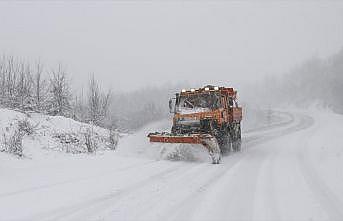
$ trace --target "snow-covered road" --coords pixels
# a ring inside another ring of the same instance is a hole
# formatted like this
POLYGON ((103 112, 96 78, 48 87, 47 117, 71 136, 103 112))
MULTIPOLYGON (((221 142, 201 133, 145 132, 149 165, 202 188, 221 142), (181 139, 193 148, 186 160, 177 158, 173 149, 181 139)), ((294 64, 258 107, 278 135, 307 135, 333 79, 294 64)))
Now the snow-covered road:
POLYGON ((242 152, 224 157, 221 164, 213 165, 206 161, 191 162, 156 160, 153 153, 143 157, 146 146, 146 131, 129 136, 120 143, 120 148, 128 148, 115 153, 77 158, 68 157, 37 161, 26 161, 15 163, 11 160, 0 164, 1 181, 0 186, 0 220, 211 220, 343 220, 343 177, 342 173, 343 141, 342 134, 343 117, 331 113, 279 112, 281 121, 245 131, 242 152), (135 145, 139 145, 137 157, 129 156, 135 145))

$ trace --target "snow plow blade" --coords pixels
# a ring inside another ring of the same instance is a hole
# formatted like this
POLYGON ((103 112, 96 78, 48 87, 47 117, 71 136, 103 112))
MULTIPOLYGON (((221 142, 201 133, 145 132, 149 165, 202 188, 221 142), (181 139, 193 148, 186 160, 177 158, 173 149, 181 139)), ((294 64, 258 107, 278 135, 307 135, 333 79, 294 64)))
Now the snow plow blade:
POLYGON ((176 143, 193 144, 200 144, 204 146, 209 152, 213 164, 217 164, 220 162, 221 158, 221 152, 216 138, 213 136, 209 134, 194 134, 182 135, 172 134, 164 132, 165 133, 161 133, 155 132, 157 133, 152 133, 148 134, 148 136, 150 140, 150 142, 167 143, 173 143, 178 144, 176 143))
POLYGON ((209 135, 200 134, 182 135, 177 135, 166 133, 151 133, 147 136, 150 138, 150 142, 170 143, 183 143, 198 144, 202 144, 202 140, 205 139, 206 139, 205 136, 209 138, 213 136, 209 135))

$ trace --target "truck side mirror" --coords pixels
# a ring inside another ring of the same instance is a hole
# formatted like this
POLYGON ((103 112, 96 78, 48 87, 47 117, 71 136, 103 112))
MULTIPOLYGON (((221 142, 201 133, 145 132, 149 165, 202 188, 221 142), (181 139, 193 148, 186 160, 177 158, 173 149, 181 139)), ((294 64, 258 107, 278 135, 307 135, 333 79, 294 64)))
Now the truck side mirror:
POLYGON ((176 100, 175 98, 171 98, 170 100, 169 98, 169 112, 174 114, 175 112, 175 108, 174 110, 175 106, 176 100))
POLYGON ((169 99, 169 112, 172 113, 172 103, 173 103, 172 99, 169 99))

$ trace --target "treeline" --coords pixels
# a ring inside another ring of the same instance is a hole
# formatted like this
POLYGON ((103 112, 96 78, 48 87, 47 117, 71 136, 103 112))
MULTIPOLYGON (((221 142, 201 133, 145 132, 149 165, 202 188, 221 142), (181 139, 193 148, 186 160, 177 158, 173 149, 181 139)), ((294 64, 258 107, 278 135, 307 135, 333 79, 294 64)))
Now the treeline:
POLYGON ((55 68, 49 69, 45 68, 42 63, 38 62, 33 64, 21 60, 12 56, 2 56, 0 59, 0 105, 4 107, 25 111, 33 111, 51 115, 58 115, 72 118, 76 120, 94 124, 96 125, 110 128, 113 121, 110 119, 109 110, 111 99, 111 91, 105 92, 100 90, 99 85, 95 78, 91 77, 86 93, 73 96, 70 82, 66 71, 61 64, 55 68))
POLYGON ((263 88, 261 96, 263 103, 276 104, 284 103, 293 104, 302 107, 314 104, 321 105, 332 109, 337 112, 343 113, 343 101, 342 97, 343 91, 343 48, 338 53, 326 59, 313 58, 294 68, 286 74, 279 77, 267 77, 261 88, 263 88))
POLYGON ((73 89, 69 77, 70 75, 61 64, 54 68, 46 67, 40 62, 33 63, 25 62, 13 56, 0 56, 0 106, 23 111, 33 111, 55 116, 57 115, 72 118, 78 121, 84 122, 111 129, 117 129, 127 131, 131 131, 136 130, 149 123, 167 117, 169 112, 168 105, 168 99, 174 95, 180 88, 187 87, 187 83, 166 84, 155 87, 147 87, 130 92, 122 92, 114 94, 110 91, 103 91, 100 86, 94 75, 90 77, 87 88, 77 90, 73 89))

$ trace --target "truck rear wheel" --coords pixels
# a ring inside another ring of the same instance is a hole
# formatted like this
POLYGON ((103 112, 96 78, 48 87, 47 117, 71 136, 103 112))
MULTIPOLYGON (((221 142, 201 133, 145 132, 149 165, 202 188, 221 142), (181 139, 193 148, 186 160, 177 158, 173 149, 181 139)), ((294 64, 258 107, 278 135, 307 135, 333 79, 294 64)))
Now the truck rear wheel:
POLYGON ((222 154, 224 154, 224 155, 229 153, 230 151, 231 153, 232 144, 231 140, 232 140, 229 134, 227 133, 223 133, 223 134, 221 138, 220 149, 222 154))
POLYGON ((215 131, 214 129, 214 134, 217 140, 220 150, 221 154, 225 155, 226 154, 230 152, 232 147, 231 148, 232 139, 228 130, 224 129, 220 130, 221 129, 216 129, 215 131))
POLYGON ((242 141, 238 140, 236 141, 232 144, 234 152, 235 151, 236 152, 241 151, 241 142, 242 141))

